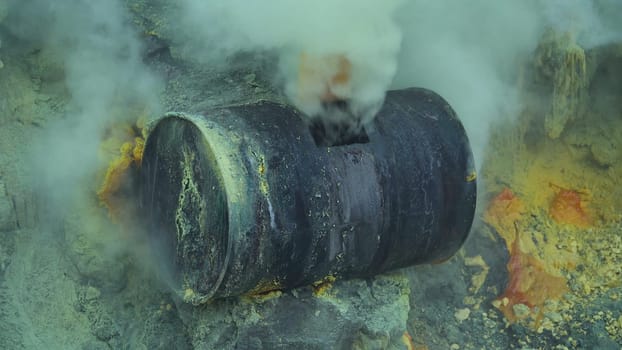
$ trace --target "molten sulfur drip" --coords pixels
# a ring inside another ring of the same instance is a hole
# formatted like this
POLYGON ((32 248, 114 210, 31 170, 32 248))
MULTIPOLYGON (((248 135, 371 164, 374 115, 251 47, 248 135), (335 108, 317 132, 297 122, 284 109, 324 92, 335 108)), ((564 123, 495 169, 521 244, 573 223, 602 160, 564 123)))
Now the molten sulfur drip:
POLYGON ((533 310, 536 308, 541 311, 546 301, 559 298, 568 291, 565 278, 551 274, 545 270, 544 263, 534 256, 524 253, 521 249, 520 240, 517 229, 515 238, 511 248, 510 257, 507 267, 509 275, 509 282, 504 292, 497 300, 500 309, 508 321, 514 322, 525 317, 518 314, 514 309, 515 305, 523 304, 533 310))
POLYGON ((506 188, 493 198, 484 216, 484 220, 494 228, 505 241, 510 252, 510 258, 507 265, 509 281, 503 294, 496 300, 495 304, 503 313, 508 321, 515 322, 528 316, 531 312, 520 314, 518 304, 532 311, 538 309, 540 313, 547 300, 558 298, 567 291, 565 278, 547 271, 547 265, 537 257, 525 251, 521 245, 521 240, 517 223, 524 219, 525 205, 510 189, 506 188))
POLYGON ((97 193, 97 195, 101 202, 108 210, 111 218, 116 220, 120 217, 124 201, 122 193, 125 187, 129 183, 128 179, 130 170, 138 168, 141 162, 144 148, 144 140, 140 137, 136 137, 132 142, 124 142, 119 151, 119 157, 115 159, 109 164, 104 180, 97 193))
POLYGON ((585 228, 592 225, 592 220, 583 207, 581 193, 579 192, 555 186, 558 190, 549 208, 549 214, 557 223, 573 225, 580 228, 585 228))

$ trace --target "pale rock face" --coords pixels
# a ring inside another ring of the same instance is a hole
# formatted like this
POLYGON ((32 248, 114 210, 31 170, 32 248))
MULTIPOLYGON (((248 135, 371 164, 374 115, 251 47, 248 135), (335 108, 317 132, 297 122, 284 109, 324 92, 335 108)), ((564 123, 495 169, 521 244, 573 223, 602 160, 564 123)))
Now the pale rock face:
POLYGON ((10 198, 8 194, 4 182, 0 176, 0 232, 13 230, 15 227, 14 211, 12 203, 10 198))

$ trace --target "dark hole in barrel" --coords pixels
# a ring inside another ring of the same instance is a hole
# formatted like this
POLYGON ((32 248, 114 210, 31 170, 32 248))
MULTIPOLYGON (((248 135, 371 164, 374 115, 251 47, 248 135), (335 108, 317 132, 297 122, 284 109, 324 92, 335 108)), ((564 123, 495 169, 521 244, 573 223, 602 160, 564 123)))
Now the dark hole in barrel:
POLYGON ((343 145, 369 143, 369 138, 364 127, 360 123, 360 119, 353 115, 348 108, 348 101, 340 100, 323 103, 323 107, 325 116, 312 119, 309 125, 309 129, 317 146, 322 147, 341 146, 343 145), (328 116, 331 115, 340 115, 334 120, 328 116))

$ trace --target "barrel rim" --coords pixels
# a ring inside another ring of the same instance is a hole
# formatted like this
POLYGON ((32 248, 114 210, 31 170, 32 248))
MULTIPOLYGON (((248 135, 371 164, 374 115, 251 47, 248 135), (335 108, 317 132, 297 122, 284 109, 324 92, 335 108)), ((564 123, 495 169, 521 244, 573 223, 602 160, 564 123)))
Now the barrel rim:
MULTIPOLYGON (((224 233, 226 240, 225 255, 219 270, 217 279, 210 286, 207 291, 202 290, 198 291, 197 280, 186 281, 183 279, 184 271, 181 271, 182 275, 181 286, 181 290, 176 291, 184 301, 197 305, 202 304, 212 299, 220 288, 225 277, 231 260, 232 248, 232 240, 229 233, 230 227, 224 233)), ((214 142, 209 140, 206 136, 206 125, 203 116, 190 113, 180 112, 167 112, 159 118, 152 121, 146 125, 147 134, 148 136, 145 142, 146 147, 153 132, 157 127, 161 123, 167 120, 174 119, 182 120, 188 123, 190 127, 195 128, 203 144, 210 149, 211 153, 215 155, 213 162, 217 169, 221 169, 222 165, 217 156, 213 146, 214 142)), ((232 222, 230 206, 230 189, 225 180, 224 176, 220 175, 223 185, 223 191, 225 195, 225 203, 227 207, 227 218, 229 225, 232 222)))

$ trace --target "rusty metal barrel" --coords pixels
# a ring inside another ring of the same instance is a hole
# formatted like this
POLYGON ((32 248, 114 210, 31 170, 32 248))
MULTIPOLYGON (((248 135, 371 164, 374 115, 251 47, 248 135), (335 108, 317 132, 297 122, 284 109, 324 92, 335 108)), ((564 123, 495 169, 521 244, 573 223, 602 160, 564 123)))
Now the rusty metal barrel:
POLYGON ((419 87, 388 92, 383 106, 372 123, 353 142, 333 147, 320 146, 300 112, 293 107, 280 102, 262 101, 207 110, 202 113, 168 113, 153 124, 146 140, 139 178, 140 205, 154 253, 167 271, 172 284, 187 301, 197 304, 218 298, 303 286, 330 278, 366 277, 407 266, 442 261, 451 257, 467 238, 473 219, 476 202, 476 182, 471 150, 463 126, 449 104, 434 92, 419 87))

